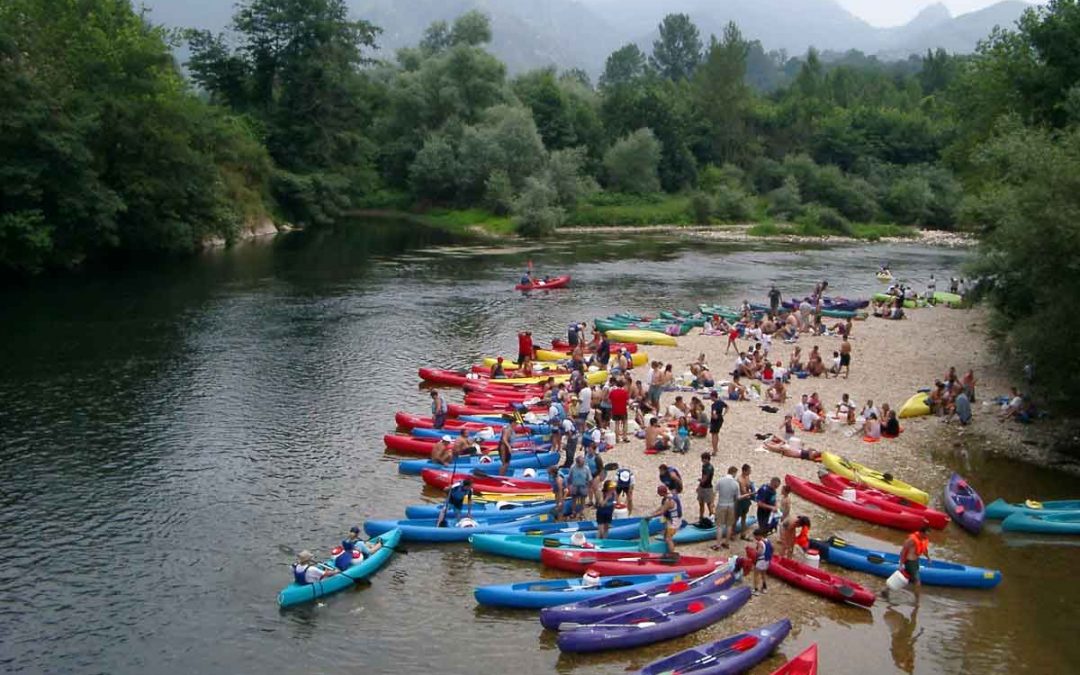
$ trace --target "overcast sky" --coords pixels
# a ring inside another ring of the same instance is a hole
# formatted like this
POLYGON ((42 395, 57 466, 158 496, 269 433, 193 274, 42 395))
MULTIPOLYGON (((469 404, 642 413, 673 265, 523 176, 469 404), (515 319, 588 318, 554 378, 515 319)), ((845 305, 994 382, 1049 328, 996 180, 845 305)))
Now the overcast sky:
MULTIPOLYGON (((838 0, 840 4, 853 13, 874 25, 883 26, 901 25, 911 20, 924 7, 935 4, 935 0, 838 0)), ((996 3, 1000 0, 945 0, 943 2, 954 16, 979 9, 996 3)), ((1046 4, 1044 0, 1039 4, 1046 4)))

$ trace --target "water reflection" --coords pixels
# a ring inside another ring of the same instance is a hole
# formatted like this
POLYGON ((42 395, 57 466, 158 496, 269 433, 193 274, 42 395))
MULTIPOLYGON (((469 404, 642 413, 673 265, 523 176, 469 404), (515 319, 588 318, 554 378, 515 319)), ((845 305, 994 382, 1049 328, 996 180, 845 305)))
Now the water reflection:
POLYGON ((917 617, 919 609, 919 604, 915 603, 911 610, 910 614, 907 618, 894 606, 890 606, 885 612, 883 617, 890 630, 891 636, 890 651, 895 665, 902 671, 909 674, 913 673, 915 669, 915 646, 917 639, 921 636, 923 631, 917 628, 917 617))

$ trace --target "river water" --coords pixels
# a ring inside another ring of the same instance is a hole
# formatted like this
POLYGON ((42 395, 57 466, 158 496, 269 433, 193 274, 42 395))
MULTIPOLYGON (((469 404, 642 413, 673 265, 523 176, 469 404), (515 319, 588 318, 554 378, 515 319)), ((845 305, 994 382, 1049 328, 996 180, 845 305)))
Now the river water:
MULTIPOLYGON (((511 353, 520 326, 550 337, 572 320, 630 311, 759 298, 773 281, 787 294, 805 290, 823 276, 850 294, 875 290, 871 273, 881 261, 896 260, 920 283, 932 272, 944 279, 963 262, 961 252, 902 244, 799 249, 779 244, 708 243, 669 235, 576 235, 529 249, 470 245, 412 227, 382 225, 289 235, 154 269, 49 281, 0 291, 0 542, 6 559, 0 567, 0 669, 7 672, 210 673, 403 672, 618 673, 695 643, 692 637, 643 650, 589 658, 563 658, 532 614, 478 609, 471 588, 545 575, 532 565, 472 554, 467 546, 410 546, 373 579, 373 583, 294 611, 278 611, 275 593, 289 581, 290 550, 322 550, 364 517, 396 517, 419 496, 418 480, 399 476, 381 441, 398 409, 423 412, 429 400, 417 384, 416 367, 427 364, 461 366, 493 352, 511 353), (574 274, 574 290, 523 296, 509 289, 529 259, 540 269, 574 274)), ((1077 548, 1036 538, 1001 538, 992 532, 950 544, 952 557, 1001 567, 1006 581, 994 592, 927 592, 916 614, 911 604, 883 605, 868 612, 781 590, 777 603, 756 603, 722 623, 725 634, 791 615, 796 628, 780 654, 754 672, 767 672, 813 641, 821 642, 823 672, 1078 672, 1080 652, 1075 636, 1077 548)), ((984 493, 1065 495, 1076 481, 1043 469, 951 450, 934 454, 943 464, 977 470, 984 493)), ((845 519, 843 535, 855 540, 876 530, 845 519)))

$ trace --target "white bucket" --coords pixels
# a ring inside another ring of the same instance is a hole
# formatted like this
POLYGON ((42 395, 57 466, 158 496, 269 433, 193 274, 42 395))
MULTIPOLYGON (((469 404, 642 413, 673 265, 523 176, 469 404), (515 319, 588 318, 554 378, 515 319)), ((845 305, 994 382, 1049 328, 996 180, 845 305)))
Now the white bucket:
POLYGON ((816 549, 809 549, 806 553, 804 562, 808 567, 819 568, 820 564, 820 555, 816 549))
POLYGON ((896 570, 887 580, 887 585, 890 590, 897 591, 904 588, 909 584, 908 580, 900 570, 896 570))
POLYGON ((857 493, 856 489, 852 488, 845 488, 842 492, 841 498, 846 501, 855 502, 857 498, 857 493))
POLYGON ((603 441, 606 447, 614 447, 617 439, 614 431, 609 430, 604 432, 603 437, 603 441))
POLYGON ((629 518, 630 514, 629 510, 626 505, 622 504, 617 504, 613 512, 613 519, 620 519, 629 518))

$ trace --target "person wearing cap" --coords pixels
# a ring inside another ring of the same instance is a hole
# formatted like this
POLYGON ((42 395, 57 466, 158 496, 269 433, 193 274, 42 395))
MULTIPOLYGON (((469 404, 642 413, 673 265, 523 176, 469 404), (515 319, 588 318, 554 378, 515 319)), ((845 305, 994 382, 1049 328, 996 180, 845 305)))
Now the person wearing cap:
POLYGON ((631 469, 624 467, 620 467, 615 472, 616 483, 615 484, 615 492, 617 498, 625 494, 627 510, 628 514, 633 512, 633 496, 635 480, 634 474, 631 469))
POLYGON ((710 394, 711 406, 709 427, 711 447, 711 453, 714 457, 718 451, 718 445, 719 433, 723 425, 725 412, 727 408, 727 403, 720 399, 718 392, 714 389, 710 394))
POLYGON ((382 545, 380 541, 366 542, 360 538, 361 530, 360 526, 353 526, 350 530, 349 534, 341 543, 342 552, 334 557, 334 565, 339 571, 344 571, 368 557, 380 549, 382 545), (354 555, 354 551, 360 553, 359 557, 354 555))
POLYGON ((603 539, 607 537, 613 518, 616 501, 616 482, 609 480, 603 482, 602 491, 596 509, 597 535, 598 539, 603 539))
POLYGON ((569 419, 563 419, 560 425, 562 438, 566 451, 564 463, 562 465, 563 468, 569 468, 573 463, 579 441, 579 436, 577 426, 569 419))
POLYGON ((450 509, 453 509, 453 516, 455 519, 460 518, 461 510, 467 505, 466 517, 471 517, 471 511, 473 500, 472 478, 466 478, 461 481, 452 484, 448 491, 447 500, 444 506, 441 510, 436 523, 436 527, 442 527, 450 509))
POLYGON ((454 454, 451 448, 454 439, 449 435, 444 435, 438 439, 432 447, 431 454, 431 460, 436 463, 446 466, 450 465, 453 459, 454 454))
POLYGON ((447 406, 437 390, 433 390, 430 395, 432 399, 431 407, 433 422, 433 428, 438 429, 442 429, 448 416, 448 411, 447 406))
POLYGON ((308 585, 316 583, 325 577, 333 576, 338 573, 338 570, 315 562, 311 551, 304 550, 299 553, 297 562, 292 565, 292 569, 295 583, 302 585, 308 585))
POLYGON ((490 377, 493 379, 501 379, 506 377, 503 364, 504 360, 502 356, 496 358, 496 363, 491 366, 490 373, 490 377))
POLYGON ((675 548, 673 537, 680 527, 683 514, 681 499, 677 493, 673 492, 665 485, 661 484, 657 488, 657 493, 661 498, 661 503, 659 507, 650 517, 661 517, 664 524, 664 540, 667 547, 667 555, 675 555, 675 548))

